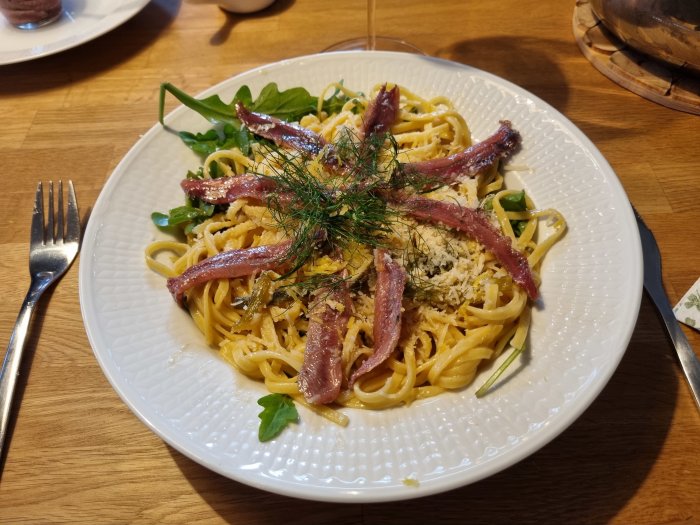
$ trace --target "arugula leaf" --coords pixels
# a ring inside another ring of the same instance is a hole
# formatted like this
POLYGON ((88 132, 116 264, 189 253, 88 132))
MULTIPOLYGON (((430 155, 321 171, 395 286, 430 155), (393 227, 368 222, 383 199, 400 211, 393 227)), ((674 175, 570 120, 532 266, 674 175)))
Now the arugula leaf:
POLYGON ((510 223, 516 237, 520 237, 525 230, 526 226, 527 228, 528 221, 520 220, 511 220, 510 223))
POLYGON ((182 227, 186 234, 190 232, 192 228, 213 215, 215 206, 210 204, 200 202, 195 206, 188 204, 171 209, 167 215, 160 212, 152 212, 151 217, 153 223, 160 228, 170 228, 178 226, 182 227))
POLYGON ((269 83, 262 90, 250 109, 253 111, 266 114, 287 121, 297 121, 305 115, 315 111, 318 98, 313 96, 304 88, 296 87, 280 92, 276 83, 269 83))
POLYGON ((260 442, 269 441, 281 433, 284 428, 290 423, 297 423, 299 418, 298 413, 292 399, 288 395, 275 393, 263 397, 258 400, 258 404, 265 408, 258 416, 261 420, 258 435, 260 442))
MULTIPOLYGON (((340 112, 345 104, 348 100, 348 97, 339 89, 337 87, 333 94, 327 99, 323 101, 322 109, 327 113, 331 114, 340 112)), ((355 114, 360 110, 356 105, 352 110, 355 114)))
POLYGON ((203 166, 200 166, 197 170, 196 172, 189 170, 186 176, 187 179, 191 179, 200 180, 205 178, 204 175, 204 170, 203 166))
POLYGON ((169 211, 168 222, 170 226, 178 225, 187 222, 191 222, 191 221, 206 215, 202 210, 186 205, 174 208, 169 211))
POLYGON ((163 125, 165 96, 169 92, 174 96, 185 106, 195 111, 214 124, 221 122, 230 124, 237 128, 240 128, 240 121, 237 119, 235 109, 236 97, 229 105, 222 102, 218 95, 213 95, 204 99, 196 99, 173 85, 169 83, 163 83, 160 88, 159 107, 159 122, 163 125))
POLYGON ((299 87, 292 88, 280 92, 276 83, 269 83, 261 91, 257 99, 253 100, 250 90, 246 85, 240 88, 230 103, 225 104, 217 94, 200 100, 195 98, 169 83, 162 83, 160 89, 159 121, 163 124, 165 95, 169 93, 176 97, 183 105, 195 111, 214 124, 223 123, 232 125, 238 130, 242 125, 236 116, 235 105, 240 102, 253 111, 264 113, 274 117, 289 121, 297 121, 303 116, 314 111, 316 107, 317 97, 312 96, 305 88, 299 87))
MULTIPOLYGON (((500 198, 499 201, 504 210, 509 211, 525 211, 527 208, 524 189, 515 193, 510 193, 500 198)), ((483 202, 483 208, 489 211, 493 209, 493 195, 488 195, 483 202)))
MULTIPOLYGON (((232 125, 238 130, 242 125, 236 116, 235 105, 240 102, 252 111, 263 113, 287 121, 298 121, 301 117, 315 111, 318 103, 318 97, 312 96, 304 87, 296 87, 281 91, 275 82, 265 85, 255 100, 253 98, 249 87, 244 85, 239 89, 230 103, 223 102, 217 94, 203 99, 194 98, 170 83, 161 83, 160 90, 159 121, 163 124, 164 112, 164 105, 166 93, 172 94, 185 106, 195 111, 214 124, 223 123, 232 125)), ((323 101, 323 110, 331 113, 338 112, 347 101, 346 95, 338 89, 327 99, 323 101)))
POLYGON ((242 85, 234 96, 234 101, 240 101, 243 105, 247 107, 251 107, 253 103, 253 98, 250 89, 247 85, 242 85))
POLYGON ((185 144, 191 149, 202 156, 206 156, 218 150, 238 147, 244 155, 247 155, 250 149, 250 138, 248 132, 241 129, 236 129, 232 124, 226 124, 221 130, 211 129, 204 133, 192 133, 184 131, 179 132, 178 134, 185 144))
POLYGON ((153 212, 151 215, 152 222, 157 226, 161 228, 166 228, 170 226, 169 221, 169 216, 159 212, 153 212))
POLYGON ((500 202, 505 211, 525 211, 527 208, 524 189, 520 191, 515 193, 510 193, 500 198, 500 202))
MULTIPOLYGON (((527 208, 524 189, 519 192, 508 194, 499 200, 505 211, 525 211, 527 208)), ((527 226, 527 221, 519 220, 511 220, 510 223, 516 237, 520 237, 527 226)))
MULTIPOLYGON (((508 194, 498 199, 504 210, 517 212, 527 210, 526 199, 524 189, 518 192, 508 194)), ((527 221, 519 220, 511 220, 510 223, 516 237, 520 237, 527 226, 527 221)), ((493 196, 489 195, 483 202, 483 208, 489 211, 493 210, 493 196)))
POLYGON ((217 149, 218 144, 221 143, 221 138, 215 129, 211 129, 205 133, 199 133, 195 134, 183 131, 178 133, 183 142, 195 152, 205 156, 208 155, 217 149))

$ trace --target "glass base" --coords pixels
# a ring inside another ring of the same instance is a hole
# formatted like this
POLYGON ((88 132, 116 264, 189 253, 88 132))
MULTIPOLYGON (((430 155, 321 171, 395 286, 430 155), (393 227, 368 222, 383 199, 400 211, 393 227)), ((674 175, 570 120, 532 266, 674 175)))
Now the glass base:
POLYGON ((334 44, 323 50, 323 52, 338 51, 364 50, 373 51, 392 51, 405 52, 426 55, 423 51, 411 44, 403 40, 395 38, 377 36, 375 39, 375 45, 373 49, 370 49, 368 37, 360 37, 347 40, 334 44))
POLYGON ((54 22, 60 18, 62 14, 62 9, 59 9, 56 13, 42 20, 36 21, 26 22, 19 24, 13 24, 18 28, 24 30, 31 30, 40 28, 54 22))

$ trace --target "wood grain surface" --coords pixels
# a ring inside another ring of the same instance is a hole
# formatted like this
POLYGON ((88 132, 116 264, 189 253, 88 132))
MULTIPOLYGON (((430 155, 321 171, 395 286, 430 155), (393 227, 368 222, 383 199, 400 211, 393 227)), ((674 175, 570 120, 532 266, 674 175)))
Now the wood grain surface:
MULTIPOLYGON (((17 411, 0 481, 0 523, 135 524, 303 523, 308 524, 476 523, 657 524, 700 523, 700 414, 690 396, 665 331, 651 303, 645 297, 629 349, 607 387, 582 417, 550 444, 508 470, 475 484, 432 497, 397 503, 363 505, 316 503, 269 494, 216 475, 167 446, 132 414, 104 378, 84 332, 78 297, 77 263, 45 298, 33 325, 21 377, 17 411)), ((152 0, 138 15, 111 32, 71 50, 37 60, 0 67, 0 225, 0 342, 7 343, 28 283, 27 262, 30 216, 37 180, 73 179, 86 218, 108 176, 127 151, 156 121, 159 83, 169 81, 193 94, 249 68, 290 57, 316 53, 339 40, 364 34, 365 1, 280 0, 263 12, 245 16, 227 14, 212 5, 196 5, 176 0, 152 0)), ((615 84, 592 67, 576 45, 572 30, 573 1, 551 0, 448 1, 384 0, 378 2, 378 33, 406 38, 426 53, 481 68, 522 86, 560 110, 588 135, 615 169, 633 203, 656 235, 662 252, 665 285, 673 305, 700 275, 699 117, 650 102, 615 84)), ((683 327, 695 349, 700 351, 700 333, 683 327)))

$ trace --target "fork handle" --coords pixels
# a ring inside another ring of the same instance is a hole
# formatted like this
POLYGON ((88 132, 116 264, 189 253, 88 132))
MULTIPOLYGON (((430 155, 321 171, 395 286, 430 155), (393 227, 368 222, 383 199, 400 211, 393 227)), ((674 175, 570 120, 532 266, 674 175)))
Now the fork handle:
POLYGON ((35 307, 40 297, 52 281, 50 276, 40 276, 32 279, 31 284, 20 310, 10 339, 0 373, 0 459, 2 458, 3 448, 9 424, 11 408, 24 348, 35 307))
POLYGON ((680 363, 697 406, 700 410, 700 361, 694 352, 680 326, 667 299, 664 291, 647 287, 647 291, 656 305, 657 309, 661 316, 676 350, 680 363))

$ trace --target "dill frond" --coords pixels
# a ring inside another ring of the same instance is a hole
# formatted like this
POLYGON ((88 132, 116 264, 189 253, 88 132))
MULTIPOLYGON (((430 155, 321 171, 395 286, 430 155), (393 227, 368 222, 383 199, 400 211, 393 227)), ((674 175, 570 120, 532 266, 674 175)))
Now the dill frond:
MULTIPOLYGON (((398 158, 398 145, 392 134, 372 135, 361 141, 352 130, 346 129, 339 134, 332 146, 332 153, 335 159, 331 166, 323 165, 328 151, 321 152, 317 158, 310 158, 303 153, 288 151, 271 144, 265 144, 268 156, 277 160, 270 167, 278 188, 277 192, 269 197, 267 204, 273 219, 292 241, 285 259, 292 267, 280 278, 287 278, 321 255, 360 245, 370 248, 395 248, 400 229, 410 232, 403 240, 413 239, 415 228, 403 216, 401 211, 389 205, 386 198, 387 190, 409 187, 415 191, 425 191, 427 187, 436 188, 437 182, 423 175, 395 175, 402 170, 398 158)), ((403 259, 409 278, 408 290, 417 298, 428 301, 442 292, 438 288, 419 276, 416 270, 419 260, 424 260, 431 252, 430 246, 424 242, 407 242, 403 259)), ((298 274, 299 282, 294 284, 302 291, 332 285, 329 275, 307 278, 298 274)))
POLYGON ((325 289, 329 295, 345 282, 348 282, 349 278, 334 274, 318 274, 303 278, 296 282, 288 283, 280 287, 280 290, 293 289, 298 293, 296 294, 303 296, 320 289, 325 289))
MULTIPOLYGON (((341 175, 319 178, 299 154, 270 146, 279 162, 273 169, 273 176, 279 188, 278 192, 269 198, 268 204, 272 217, 292 240, 292 245, 286 258, 295 260, 295 269, 300 268, 313 254, 320 245, 325 245, 327 251, 359 244, 375 247, 384 246, 388 237, 393 233, 392 223, 397 212, 389 207, 379 190, 386 187, 379 170, 372 171, 367 165, 354 162, 348 157, 341 157, 341 161, 353 167, 341 175)), ((349 142, 341 146, 342 155, 359 154, 359 148, 349 142)), ((374 160, 370 160, 372 166, 379 163, 374 160)))

